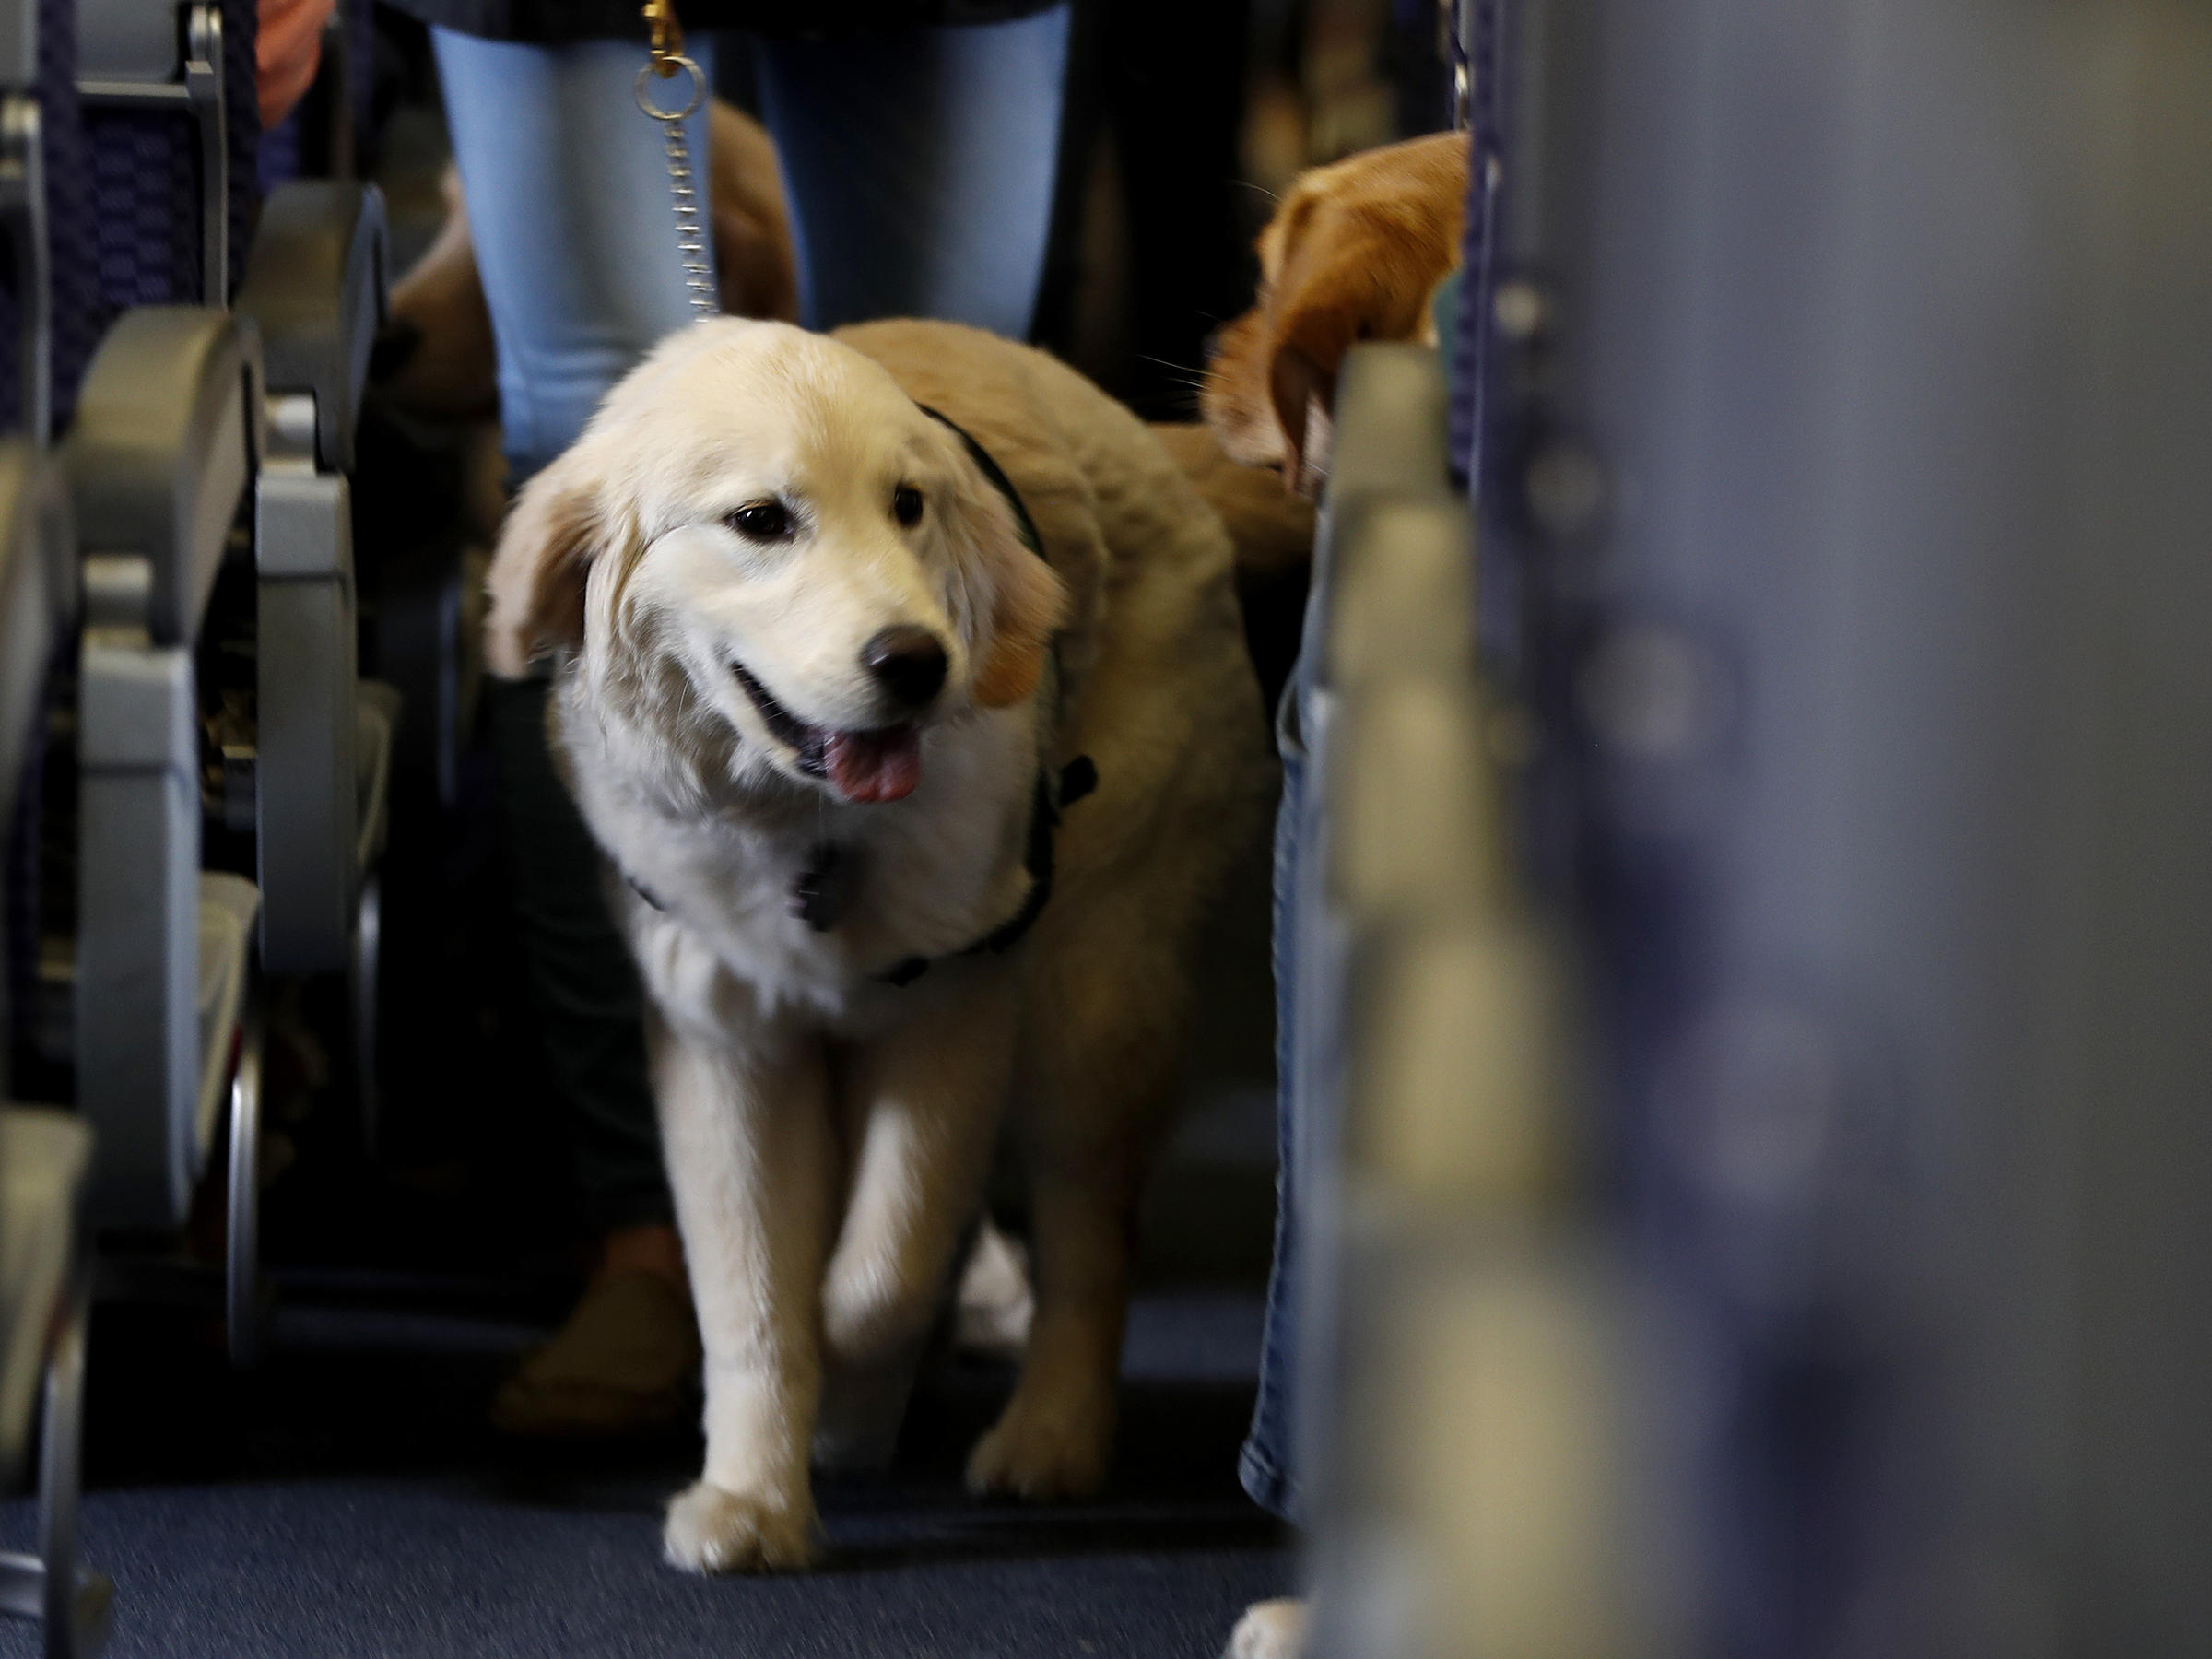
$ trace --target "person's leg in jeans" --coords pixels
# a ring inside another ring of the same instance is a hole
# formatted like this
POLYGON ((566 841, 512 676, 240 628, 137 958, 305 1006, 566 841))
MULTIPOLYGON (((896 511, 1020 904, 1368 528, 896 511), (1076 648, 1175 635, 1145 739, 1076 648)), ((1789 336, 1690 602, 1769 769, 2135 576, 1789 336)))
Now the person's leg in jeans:
MULTIPOLYGON (((514 899, 557 1107, 568 1115, 586 1217, 602 1236, 601 1264, 566 1327, 507 1382, 495 1405, 495 1420, 515 1431, 620 1430, 671 1420, 682 1412, 699 1356, 646 1075, 640 982, 601 895, 601 856, 552 764, 546 739, 545 681, 494 682, 487 695, 514 899)), ((613 41, 549 47, 488 41, 440 29, 433 33, 450 125, 498 346, 501 416, 511 485, 517 487, 571 444, 606 392, 665 334, 689 322, 661 127, 636 109, 633 89, 644 48, 613 41)), ((691 122, 694 154, 707 153, 704 112, 691 122)))
POLYGON ((1297 1309, 1300 1260, 1296 1222, 1300 1180, 1303 1171, 1298 1110, 1303 1071, 1298 1051, 1298 900, 1306 756, 1299 722, 1300 677, 1295 669, 1277 707, 1277 744, 1283 783, 1274 836, 1272 961, 1276 990, 1277 1089, 1277 1211, 1259 1375, 1252 1424, 1239 1459, 1240 1480, 1254 1501, 1280 1517, 1296 1521, 1300 1511, 1295 1456, 1295 1383, 1299 1356, 1297 1309))
POLYGON ((1019 339, 1030 332, 1051 228, 1069 48, 1071 6, 1065 4, 1030 17, 998 23, 860 31, 814 39, 770 38, 759 41, 757 65, 764 118, 780 148, 797 247, 803 321, 823 330, 879 316, 916 316, 954 320, 1019 339))
MULTIPOLYGON (((1274 839, 1272 958, 1276 982, 1278 1160, 1277 1228, 1254 1409, 1239 1461, 1240 1482, 1256 1503, 1294 1524, 1304 1523, 1306 1503, 1301 1444, 1313 1431, 1312 1403, 1299 1397, 1306 1354, 1312 1348, 1310 1241, 1301 1235, 1299 1215, 1312 1204, 1312 1187, 1332 1145, 1329 1125, 1317 1122, 1332 1035, 1316 1028, 1316 1008, 1340 988, 1341 966, 1320 947, 1317 864, 1308 749, 1318 712, 1307 683, 1324 584, 1317 575, 1305 620, 1306 645, 1279 699, 1276 731, 1283 779, 1274 839)), ((1267 1599, 1247 1606, 1227 1648, 1234 1654, 1299 1653, 1305 1647, 1306 1603, 1299 1597, 1267 1599)))

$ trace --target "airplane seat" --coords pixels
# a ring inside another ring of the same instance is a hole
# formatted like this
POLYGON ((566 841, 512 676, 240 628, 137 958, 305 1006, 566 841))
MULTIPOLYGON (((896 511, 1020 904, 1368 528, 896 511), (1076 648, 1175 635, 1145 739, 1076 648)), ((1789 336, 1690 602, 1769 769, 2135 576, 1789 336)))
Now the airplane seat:
POLYGON ((270 448, 255 488, 255 543, 259 579, 256 832, 265 909, 262 944, 266 965, 276 972, 352 971, 372 984, 374 967, 359 957, 374 930, 362 925, 368 870, 359 850, 381 845, 384 806, 382 791, 361 792, 359 772, 387 773, 394 730, 387 699, 363 686, 357 668, 358 606, 351 542, 350 483, 355 429, 386 288, 382 198, 372 186, 347 181, 297 181, 269 197, 237 307, 259 325, 268 379, 270 448))
MULTIPOLYGON (((0 10, 0 432, 12 433, 8 477, 20 463, 12 447, 34 456, 42 451, 53 424, 53 367, 67 297, 58 302, 50 280, 49 246, 56 219, 83 220, 68 211, 65 177, 46 167, 49 153, 82 143, 73 99, 48 100, 41 92, 53 75, 69 76, 73 41, 69 0, 10 0, 0 10)), ((0 959, 0 1025, 13 1033, 5 1011, 35 1004, 43 769, 46 756, 47 708, 67 618, 45 613, 75 590, 62 571, 11 545, 0 550, 6 577, 0 584, 6 628, 0 633, 0 705, 9 712, 0 739, 0 920, 7 945, 0 959)), ((6 1053, 0 1050, 0 1077, 6 1070, 6 1053)))
POLYGON ((73 0, 23 0, 10 8, 6 38, 0 44, 0 210, 8 262, 18 274, 0 285, 0 432, 24 432, 39 444, 71 414, 75 388, 111 315, 89 281, 51 282, 52 268, 88 273, 96 264, 91 218, 85 201, 86 138, 76 96, 73 0))
POLYGON ((258 336, 235 316, 194 307, 141 307, 120 318, 92 363, 63 453, 83 554, 84 621, 79 648, 77 932, 74 1042, 76 1103, 100 1136, 89 1202, 98 1226, 172 1232, 182 1225, 228 1115, 229 1149, 224 1303, 230 1354, 241 1365, 255 1357, 258 1336, 259 1000, 254 965, 259 892, 242 875, 203 868, 204 814, 226 807, 236 759, 212 747, 203 725, 199 650, 216 582, 265 442, 258 336))
MULTIPOLYGON (((28 434, 0 440, 0 865, 6 876, 0 900, 0 1488, 14 1489, 38 1442, 39 1539, 36 1553, 0 1552, 0 1614, 42 1620, 44 1652, 63 1659, 96 1653, 104 1638, 112 1585, 78 1566, 76 1522, 88 1281, 83 1247, 83 1200, 92 1158, 92 1129, 80 1114, 18 1101, 42 1078, 33 1058, 49 1024, 39 969, 52 917, 44 904, 44 798, 49 735, 65 700, 77 595, 66 503, 43 445, 28 434)), ((1 46, 27 48, 0 68, 8 136, 30 164, 19 177, 35 200, 39 193, 37 127, 20 123, 38 52, 20 18, 0 10, 1 46)), ((17 236, 9 291, 22 320, 43 312, 37 290, 42 263, 24 257, 30 244, 17 236)), ((37 338, 28 380, 7 379, 22 394, 17 412, 44 406, 45 338, 37 338)), ((43 212, 20 200, 9 205, 35 219, 43 212)))
MULTIPOLYGON (((261 198, 251 6, 89 0, 81 12, 80 83, 90 129, 103 291, 112 302, 230 305, 259 328, 268 376, 270 450, 254 487, 259 624, 254 736, 233 745, 241 774, 250 769, 264 965, 283 973, 346 971, 361 978, 363 877, 355 853, 382 840, 381 827, 360 821, 356 743, 389 751, 385 700, 363 693, 358 677, 348 475, 370 348, 385 305, 385 234, 381 197, 373 187, 346 180, 290 180, 261 198)), ((350 74, 341 50, 327 72, 341 84, 350 74)))
POLYGON ((1615 1338, 1611 1300, 1579 1206, 1586 1178, 1571 1115, 1569 953, 1519 854, 1518 711, 1479 651, 1475 528, 1466 492, 1453 480, 1446 365, 1430 347, 1368 344, 1346 358, 1301 660, 1285 707, 1288 982, 1294 1000, 1285 1083, 1294 1102, 1283 1178, 1300 1214, 1300 1418, 1330 1427, 1306 1439, 1316 1653, 1377 1653, 1405 1643, 1448 1646, 1460 1631, 1500 1628, 1489 1588, 1514 1585, 1511 1614, 1554 1646, 1578 1647, 1589 1617, 1549 1529, 1484 1529, 1478 1561, 1455 1533, 1407 1562, 1402 1596, 1367 1594, 1360 1539, 1402 1535, 1458 1506, 1484 1515, 1524 1513, 1539 1493, 1576 1542, 1594 1535, 1613 1494, 1580 1458, 1606 1432, 1612 1406, 1585 1359, 1615 1338))
MULTIPOLYGON (((49 585, 68 611, 55 652, 8 652, 7 691, 43 709, 4 757, 8 789, 7 980, 15 1093, 74 1106, 94 1137, 84 1182, 88 1226, 175 1230, 216 1142, 226 1100, 231 1119, 229 1249, 222 1278, 234 1358, 250 1358, 257 1331, 254 1208, 259 1096, 253 882, 202 866, 203 712, 193 653, 239 509, 265 446, 258 336, 227 314, 171 307, 117 313, 113 240, 98 194, 97 135, 83 120, 82 81, 76 14, 65 0, 37 0, 0 16, 0 220, 7 230, 0 372, 28 455, 31 518, 54 566, 49 585)), ((177 84, 178 108, 206 90, 177 84)))
POLYGON ((84 1350, 88 1287, 84 1236, 84 1198, 92 1159, 93 1131, 82 1115, 52 1106, 18 1103, 38 1069, 29 1065, 42 1020, 37 963, 48 920, 41 904, 41 792, 47 730, 55 712, 54 683, 65 677, 75 595, 65 509, 46 457, 23 438, 0 439, 0 850, 8 876, 0 914, 0 952, 9 970, 0 987, 0 1490, 16 1490, 37 1446, 38 1547, 35 1552, 0 1552, 0 1614, 43 1621, 43 1652, 59 1659, 96 1653, 105 1636, 113 1587, 104 1576, 79 1567, 76 1534, 84 1350))
POLYGON ((259 204, 253 179, 260 135, 254 85, 255 8, 250 0, 198 0, 176 8, 160 0, 80 0, 77 9, 78 85, 88 143, 101 293, 116 312, 135 304, 191 302, 227 305, 240 279, 259 204), (179 204, 196 204, 196 212, 179 212, 179 204))

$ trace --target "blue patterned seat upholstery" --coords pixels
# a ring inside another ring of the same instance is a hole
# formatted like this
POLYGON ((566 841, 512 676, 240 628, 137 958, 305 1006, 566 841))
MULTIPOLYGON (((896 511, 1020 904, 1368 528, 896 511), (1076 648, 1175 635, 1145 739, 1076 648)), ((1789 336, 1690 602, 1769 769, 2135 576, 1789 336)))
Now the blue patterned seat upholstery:
POLYGON ((95 220, 97 288, 112 312, 137 305, 197 301, 201 284, 199 219, 192 208, 200 185, 190 130, 184 120, 163 112, 103 110, 88 112, 95 220))
MULTIPOLYGON (((194 119, 185 109, 117 107, 95 103, 85 109, 84 123, 89 144, 98 290, 111 315, 135 305, 170 303, 227 304, 231 296, 203 293, 201 164, 194 119)), ((259 116, 254 100, 256 10, 251 0, 220 0, 227 123, 229 269, 233 288, 241 274, 258 206, 259 116)))
MULTIPOLYGON (((92 227, 88 208, 87 145, 76 94, 76 31, 72 0, 39 0, 38 87, 46 184, 47 235, 51 264, 50 330, 53 416, 57 428, 67 421, 86 364, 112 315, 83 276, 94 265, 92 227)), ((0 261, 0 434, 21 432, 21 302, 13 268, 0 261)))

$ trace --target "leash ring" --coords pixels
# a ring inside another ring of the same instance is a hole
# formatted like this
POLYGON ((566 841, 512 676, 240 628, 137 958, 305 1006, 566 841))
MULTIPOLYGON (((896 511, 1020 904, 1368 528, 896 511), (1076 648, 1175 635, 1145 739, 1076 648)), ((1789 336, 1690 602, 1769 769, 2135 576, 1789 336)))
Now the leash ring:
POLYGON ((664 78, 673 78, 674 69, 687 71, 690 77, 689 100, 680 109, 664 109, 656 106, 651 96, 650 84, 656 75, 657 62, 650 62, 639 70, 635 89, 636 101, 642 112, 653 119, 665 122, 682 122, 697 112, 704 101, 705 87, 703 76, 697 63, 687 55, 674 54, 659 61, 674 66, 664 78))

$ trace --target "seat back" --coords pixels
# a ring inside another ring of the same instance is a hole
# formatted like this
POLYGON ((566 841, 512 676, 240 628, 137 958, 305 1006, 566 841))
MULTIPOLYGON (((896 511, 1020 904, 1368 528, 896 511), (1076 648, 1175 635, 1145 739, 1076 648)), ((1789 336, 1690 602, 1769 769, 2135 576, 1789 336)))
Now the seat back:
POLYGON ((186 303, 226 305, 241 276, 258 204, 259 115, 253 94, 256 12, 250 0, 190 0, 180 9, 162 0, 83 0, 78 8, 78 83, 89 147, 100 291, 112 312, 135 305, 186 303))
POLYGON ((1647 1423, 1677 1605, 1692 1621, 1664 1651, 1740 1653, 2194 1653, 2212 1651, 2212 1509, 2206 1132, 2212 1081, 2212 861, 2206 526, 2212 519, 2212 31, 2201 8, 2125 0, 2092 6, 1987 6, 1975 0, 1523 0, 1536 65, 1506 216, 1512 278, 1541 286, 1554 327, 1520 357, 1512 475, 1550 759, 1562 806, 1551 828, 1609 991, 1599 1077, 1653 1303, 1685 1341, 1636 1380, 1640 1396, 1681 1406, 1647 1423))
POLYGON ((264 403, 256 336, 229 315, 194 308, 146 308, 127 313, 110 333, 88 375, 65 454, 79 524, 86 599, 79 676, 80 855, 76 1044, 77 1100, 101 1137, 92 1203, 99 1219, 170 1226, 183 1219, 206 1140, 202 1029, 202 805, 199 712, 193 655, 198 627, 263 444, 264 403))
POLYGON ((1563 952, 1518 873, 1509 784, 1491 735, 1506 712, 1477 676, 1471 512, 1448 474, 1445 371, 1433 349, 1366 345, 1346 359, 1304 647, 1284 725, 1288 825, 1277 855, 1289 878, 1287 954, 1294 1002, 1284 1085, 1290 1098, 1286 1177, 1299 1219, 1300 1481, 1313 1552, 1315 1653, 1613 1652, 1617 1609, 1605 1594, 1612 1501, 1606 1351, 1615 1329, 1569 1124, 1563 952), (1374 1540, 1406 1540, 1387 1581, 1376 1584, 1374 1540))
POLYGON ((10 100, 14 112, 0 124, 0 220, 5 222, 5 254, 0 256, 0 431, 28 433, 35 442, 69 419, 85 366, 111 316, 89 276, 96 260, 88 192, 88 159, 76 89, 76 22, 71 0, 26 0, 9 8, 0 28, 0 100, 10 100), (53 281, 56 271, 73 274, 67 281, 53 281))

